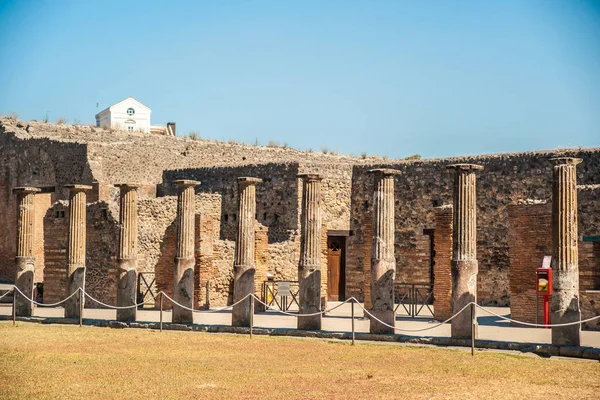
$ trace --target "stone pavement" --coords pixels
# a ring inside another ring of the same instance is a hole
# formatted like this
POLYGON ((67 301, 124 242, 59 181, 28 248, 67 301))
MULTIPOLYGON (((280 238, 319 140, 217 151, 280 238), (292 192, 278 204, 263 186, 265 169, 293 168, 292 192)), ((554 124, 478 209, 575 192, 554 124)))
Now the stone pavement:
MULTIPOLYGON (((539 328, 513 327, 509 323, 491 315, 487 315, 482 311, 478 311, 478 339, 489 340, 547 344, 551 344, 551 330, 539 328)), ((322 330, 332 332, 351 332, 351 304, 345 304, 339 308, 323 316, 322 323, 322 330)), ((256 314, 254 320, 254 327, 259 328, 279 328, 296 329, 296 317, 278 314, 274 310, 256 314)), ((403 308, 399 306, 396 327, 403 329, 420 329, 429 327, 437 323, 425 308, 423 316, 412 318, 401 312, 403 308)), ((231 309, 225 311, 213 312, 194 312, 194 324, 221 325, 231 325, 231 309)), ((450 324, 446 324, 423 332, 409 332, 397 331, 396 333, 417 337, 421 336, 434 337, 450 337, 450 324)), ((83 318, 110 320, 116 320, 116 310, 85 308, 83 318)), ((583 331, 581 335, 581 346, 600 347, 600 332, 594 331, 583 331)), ((355 304, 355 332, 369 333, 369 320, 363 317, 362 310, 355 304)), ((54 308, 35 307, 33 315, 40 317, 64 317, 64 309, 60 307, 54 308)), ((137 322, 158 322, 160 319, 159 310, 137 310, 137 322)), ((510 316, 510 309, 506 307, 487 307, 499 315, 510 316)), ((9 304, 3 304, 0 308, 0 315, 11 315, 12 310, 9 304)), ((166 310, 163 314, 163 322, 171 322, 172 312, 166 310)), ((340 303, 334 302, 329 302, 327 307, 331 308, 340 303)))

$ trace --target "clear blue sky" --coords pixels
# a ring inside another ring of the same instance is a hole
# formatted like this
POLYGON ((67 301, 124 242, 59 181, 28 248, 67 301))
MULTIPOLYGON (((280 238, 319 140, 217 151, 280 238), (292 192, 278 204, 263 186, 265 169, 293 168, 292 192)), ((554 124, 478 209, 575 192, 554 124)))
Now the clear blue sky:
POLYGON ((22 119, 65 118, 92 124, 96 112, 131 95, 153 109, 153 125, 176 120, 179 135, 195 130, 205 138, 265 143, 273 140, 301 149, 326 147, 345 153, 383 155, 396 158, 418 153, 427 157, 600 145, 600 1, 540 1, 530 0, 496 1, 299 1, 0 1, 0 114, 17 113, 22 119))

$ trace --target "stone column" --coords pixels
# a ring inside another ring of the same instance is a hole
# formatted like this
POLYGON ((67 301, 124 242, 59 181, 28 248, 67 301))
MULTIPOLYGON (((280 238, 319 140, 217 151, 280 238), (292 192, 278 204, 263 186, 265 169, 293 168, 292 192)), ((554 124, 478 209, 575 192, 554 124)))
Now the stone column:
MULTIPOLYGON (((322 240, 321 233, 322 229, 321 214, 321 177, 316 174, 303 174, 297 176, 303 179, 302 211, 301 218, 301 245, 298 269, 299 289, 299 315, 321 312, 321 257, 322 253, 321 244, 322 240)), ((298 317, 297 322, 298 329, 311 330, 321 330, 321 315, 298 317)))
MULTIPOLYGON (((13 193, 17 195, 18 201, 17 239, 16 268, 16 273, 15 284, 28 298, 33 298, 33 282, 35 270, 35 258, 33 253, 35 220, 35 193, 39 193, 41 189, 30 187, 13 188, 13 193)), ((19 294, 15 294, 16 298, 15 309, 16 316, 31 316, 33 307, 32 303, 19 294)))
MULTIPOLYGON (((254 291, 255 257, 256 183, 262 182, 260 178, 240 177, 238 180, 238 208, 239 212, 237 237, 235 249, 234 268, 234 285, 233 302, 235 303, 254 291)), ((250 327, 251 298, 250 298, 233 307, 232 312, 232 326, 237 326, 250 327)))
MULTIPOLYGON (((394 201, 394 176, 400 172, 392 169, 376 169, 368 171, 374 175, 373 213, 373 232, 371 256, 371 312, 375 317, 389 325, 395 326, 394 295, 394 283, 396 264, 394 245, 395 240, 394 201)), ((370 333, 377 333, 394 334, 394 329, 382 324, 373 318, 370 318, 370 333)))
MULTIPOLYGON (((578 230, 577 207, 576 167, 582 159, 564 157, 552 159, 555 165, 553 169, 552 214, 552 259, 551 263, 553 272, 552 285, 553 290, 550 317, 551 324, 569 323, 580 320, 578 256, 578 230)), ((580 345, 580 324, 566 327, 552 327, 552 345, 580 345)))
MULTIPOLYGON (((191 180, 178 180, 174 182, 178 189, 177 216, 177 236, 174 275, 174 299, 177 303, 193 309, 194 281, 194 274, 195 258, 194 254, 195 232, 195 192, 194 187, 200 184, 200 182, 191 180)), ((193 323, 193 312, 178 306, 174 304, 173 308, 172 321, 175 323, 193 323)))
MULTIPOLYGON (((75 292, 80 288, 85 289, 86 233, 86 191, 92 189, 92 186, 75 184, 64 186, 69 189, 69 228, 67 269, 68 289, 67 296, 75 292)), ((76 295, 65 303, 65 318, 79 318, 80 314, 80 300, 85 301, 84 296, 76 295)))
MULTIPOLYGON (((452 309, 454 314, 461 310, 464 306, 471 302, 476 302, 477 296, 477 286, 478 264, 476 254, 476 171, 483 170, 483 166, 472 164, 454 164, 446 167, 455 171, 453 190, 453 229, 451 269, 452 281, 452 309)), ((472 327, 471 310, 467 309, 451 321, 451 337, 456 338, 472 338, 472 327)), ((477 326, 474 334, 477 338, 477 326)))
MULTIPOLYGON (((114 185, 120 189, 120 212, 119 223, 120 227, 119 238, 119 245, 117 259, 118 264, 117 277, 117 306, 123 307, 137 304, 137 266, 138 260, 137 256, 138 242, 138 215, 137 192, 138 185, 130 184, 118 184, 114 185)), ((124 322, 136 321, 136 308, 117 309, 117 320, 124 322)))

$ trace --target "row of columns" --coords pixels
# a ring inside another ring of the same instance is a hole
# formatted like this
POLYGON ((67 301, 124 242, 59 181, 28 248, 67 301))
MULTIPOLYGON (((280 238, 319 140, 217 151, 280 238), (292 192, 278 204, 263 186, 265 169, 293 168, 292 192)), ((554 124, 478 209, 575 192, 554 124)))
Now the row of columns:
MULTIPOLYGON (((551 317, 552 324, 578 321, 580 317, 578 296, 577 211, 576 166, 581 160, 573 158, 556 158, 553 172, 552 233, 553 242, 552 267, 554 272, 551 317)), ((371 291, 372 303, 370 327, 371 333, 394 333, 395 318, 394 303, 394 281, 395 271, 394 176, 400 172, 392 169, 375 169, 368 172, 374 176, 373 211, 373 232, 371 258, 371 291)), ((482 170, 483 166, 472 164, 456 164, 447 166, 454 171, 453 199, 452 301, 454 314, 477 299, 476 212, 476 172, 482 170)), ((316 174, 298 175, 302 179, 301 246, 298 267, 300 315, 298 321, 298 329, 321 330, 321 315, 302 316, 302 314, 317 314, 321 309, 321 177, 316 174)), ((195 204, 194 188, 201 182, 190 180, 177 180, 177 239, 174 272, 174 300, 187 308, 173 306, 173 322, 193 323, 194 270, 195 204)), ((241 176, 238 180, 238 227, 234 264, 234 304, 254 291, 256 186, 262 179, 241 176)), ((120 231, 119 240, 117 306, 131 306, 136 304, 137 256, 138 238, 137 185, 120 183, 120 231)), ((70 202, 69 211, 70 219, 67 267, 69 295, 85 286, 86 228, 86 192, 92 186, 82 185, 68 185, 70 202)), ((22 292, 32 296, 34 267, 33 243, 34 231, 34 196, 41 189, 29 187, 14 188, 19 203, 16 284, 22 292)), ((552 328, 552 343, 562 345, 579 345, 580 325, 552 328)), ((471 314, 463 313, 451 321, 452 338, 471 338, 473 332, 471 314)), ((232 326, 251 326, 251 298, 233 306, 232 326)), ((65 305, 65 317, 78 318, 84 297, 74 296, 65 305)), ((17 316, 28 316, 32 314, 31 303, 20 297, 16 303, 17 316)), ((136 308, 118 310, 117 319, 121 321, 135 321, 136 308)))

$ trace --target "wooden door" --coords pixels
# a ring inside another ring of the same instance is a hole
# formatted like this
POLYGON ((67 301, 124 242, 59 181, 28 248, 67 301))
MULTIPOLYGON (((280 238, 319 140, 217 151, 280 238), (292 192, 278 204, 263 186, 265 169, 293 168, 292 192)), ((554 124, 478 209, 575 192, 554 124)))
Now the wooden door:
POLYGON ((328 237, 328 288, 328 301, 343 301, 345 296, 344 292, 345 286, 345 237, 328 237))

